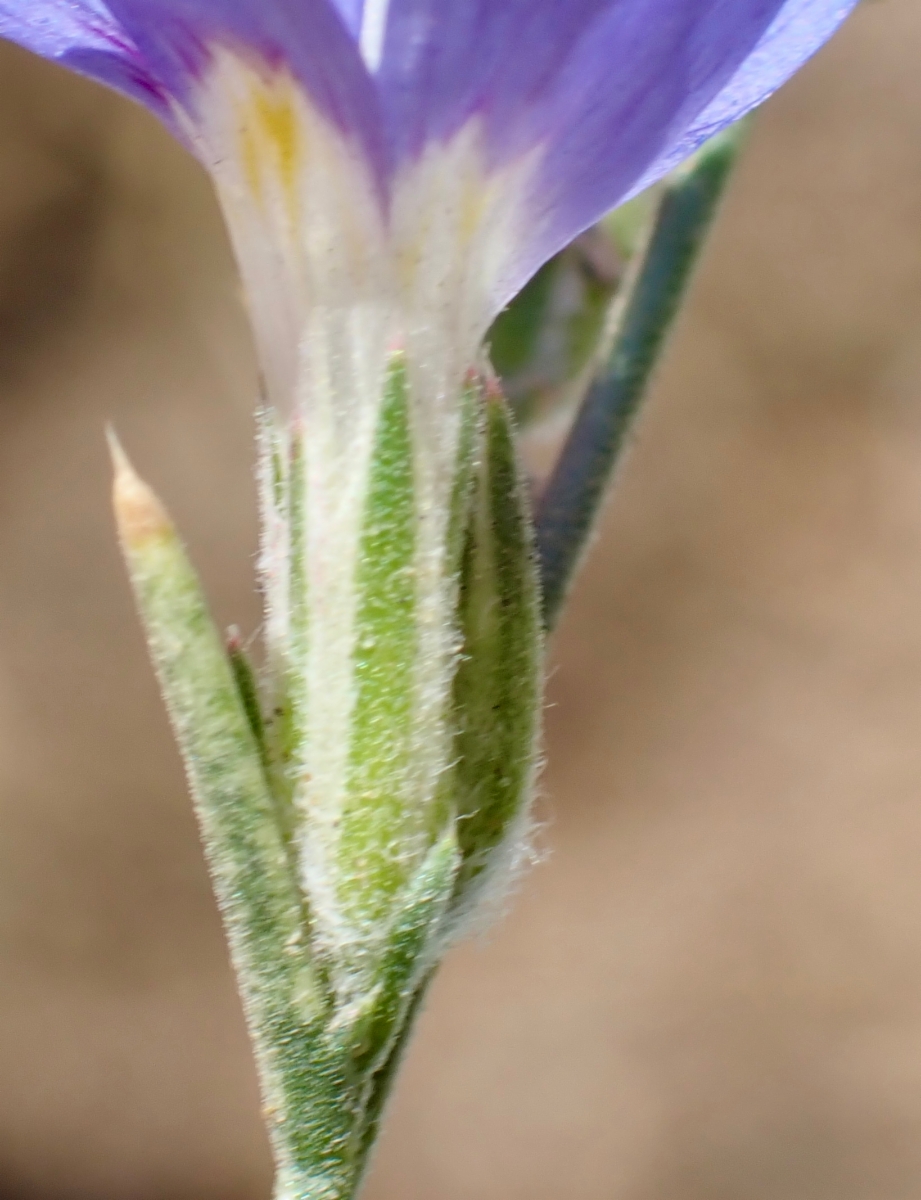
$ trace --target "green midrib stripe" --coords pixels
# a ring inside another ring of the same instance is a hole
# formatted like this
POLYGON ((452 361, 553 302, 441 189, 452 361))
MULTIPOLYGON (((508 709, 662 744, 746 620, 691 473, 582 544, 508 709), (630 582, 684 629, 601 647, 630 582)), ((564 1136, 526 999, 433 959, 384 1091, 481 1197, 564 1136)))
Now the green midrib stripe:
POLYGON ((408 866, 404 859, 406 842, 424 817, 411 809, 411 737, 414 702, 414 679, 417 648, 415 557, 416 545, 414 477, 407 380, 401 359, 394 361, 387 380, 370 475, 356 575, 358 602, 354 656, 355 703, 353 711, 347 796, 342 815, 339 851, 340 897, 345 913, 364 922, 376 921, 387 914, 394 893, 405 882, 408 866))

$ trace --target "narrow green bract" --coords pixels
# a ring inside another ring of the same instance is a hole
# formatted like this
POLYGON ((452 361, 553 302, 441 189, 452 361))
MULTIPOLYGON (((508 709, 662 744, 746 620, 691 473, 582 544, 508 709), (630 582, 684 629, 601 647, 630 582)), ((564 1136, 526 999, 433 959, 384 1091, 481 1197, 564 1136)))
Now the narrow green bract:
MULTIPOLYGON (((123 528, 122 543, 153 659, 185 763, 216 894, 221 909, 262 1080, 268 1122, 281 1173, 289 1173, 305 1148, 302 1143, 316 1136, 318 1114, 336 1109, 320 1102, 330 1074, 314 1069, 328 1006, 307 947, 303 900, 279 824, 244 685, 241 694, 241 652, 235 652, 236 672, 213 625, 196 576, 171 525, 159 518, 152 530, 123 528)), ((118 473, 122 484, 148 501, 123 464, 118 473)), ((327 1125, 320 1134, 324 1147, 338 1142, 342 1135, 327 1125)))

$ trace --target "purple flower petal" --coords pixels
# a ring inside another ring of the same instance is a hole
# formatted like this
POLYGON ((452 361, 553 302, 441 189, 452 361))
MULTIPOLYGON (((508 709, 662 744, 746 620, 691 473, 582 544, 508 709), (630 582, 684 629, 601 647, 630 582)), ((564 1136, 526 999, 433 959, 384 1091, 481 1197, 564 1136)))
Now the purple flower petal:
MULTIPOLYGON (((195 118, 196 88, 216 45, 228 46, 260 67, 286 66, 304 87, 314 107, 361 146, 384 195, 397 173, 400 189, 423 151, 449 143, 455 134, 475 129, 484 187, 490 174, 528 158, 530 174, 513 199, 519 210, 517 243, 490 289, 493 304, 503 302, 549 256, 613 205, 664 173, 705 139, 771 94, 834 30, 857 0, 106 0, 0 0, 0 34, 102 80, 141 100, 174 126, 177 101, 195 118)), ((444 204, 451 204, 451 179, 444 179, 444 204)), ((438 202, 429 173, 430 207, 438 202)))
MULTIPOLYGON (((171 100, 194 110, 196 86, 216 45, 223 44, 271 67, 286 65, 304 85, 314 105, 344 131, 359 137, 381 178, 385 170, 375 90, 341 14, 325 0, 105 0, 0 0, 0 34, 38 53, 113 86, 148 105, 175 128, 170 112, 171 100)), ((358 19, 350 0, 342 0, 344 15, 358 19)))
POLYGON ((44 57, 59 59, 75 47, 103 51, 121 46, 123 33, 105 5, 97 0, 71 0, 67 3, 24 3, 19 0, 0 0, 0 35, 23 45, 44 57))
POLYGON ((646 175, 630 190, 635 194, 675 167, 709 138, 747 113, 785 82, 828 40, 855 6, 854 0, 818 4, 813 0, 787 0, 774 22, 726 86, 688 128, 682 137, 648 168, 646 175))
POLYGON ((150 107, 163 119, 170 121, 168 96, 141 58, 137 47, 106 6, 97 0, 73 0, 69 3, 18 3, 13 0, 0 0, 0 35, 18 43, 44 57, 97 79, 128 94, 150 107))
MULTIPOLYGON (((642 89, 634 84, 632 99, 613 122, 605 115, 572 119, 570 130, 555 140, 535 190, 547 215, 542 237, 534 241, 529 272, 613 206, 649 186, 693 153, 703 142, 759 105, 791 76, 828 39, 855 6, 857 0, 788 0, 780 5, 735 2, 732 17, 727 17, 721 0, 688 6, 698 10, 685 42, 660 46, 659 78, 677 77, 681 84, 673 91, 671 120, 663 102, 658 118, 644 100, 642 89), (622 143, 622 174, 597 170, 614 136, 622 143), (642 172, 638 164, 644 154, 651 156, 642 172), (657 152, 651 153, 661 132, 665 132, 657 152), (763 21, 771 8, 776 10, 771 21, 763 21), (759 33, 752 46, 751 33, 759 33), (585 164, 580 174, 575 164, 585 164)), ((654 64, 648 63, 647 88, 656 88, 654 64)), ((668 0, 651 0, 650 8, 668 8, 668 0)), ((686 6, 686 0, 676 0, 678 12, 686 6)))
POLYGON ((384 102, 388 141, 397 162, 414 159, 428 143, 449 138, 473 117, 481 119, 489 160, 497 166, 538 145, 545 148, 543 163, 534 182, 530 218, 532 236, 508 285, 517 288, 540 263, 622 199, 666 172, 701 142, 771 94, 835 29, 857 0, 590 0, 390 0, 384 54, 376 75, 384 102))
POLYGON ((365 4, 365 0, 331 0, 349 31, 356 40, 359 38, 365 4))

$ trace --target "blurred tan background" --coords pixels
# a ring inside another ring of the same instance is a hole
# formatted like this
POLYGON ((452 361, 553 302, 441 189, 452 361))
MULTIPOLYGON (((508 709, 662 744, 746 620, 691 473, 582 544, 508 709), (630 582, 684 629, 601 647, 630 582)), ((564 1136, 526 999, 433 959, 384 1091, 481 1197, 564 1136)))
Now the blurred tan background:
MULTIPOLYGON (((554 648, 542 806, 547 861, 526 878, 507 917, 484 939, 455 951, 432 994, 367 1190, 367 1200, 903 1200, 921 1197, 921 3, 875 0, 761 115, 597 545, 554 648)), ((112 418, 139 465, 168 499, 202 566, 222 620, 256 627, 251 429, 255 371, 227 247, 205 178, 142 112, 6 46, 0 52, 0 1196, 9 1200, 255 1200, 269 1191, 269 1166, 246 1043, 177 761, 143 654, 111 532, 102 424, 112 418)))

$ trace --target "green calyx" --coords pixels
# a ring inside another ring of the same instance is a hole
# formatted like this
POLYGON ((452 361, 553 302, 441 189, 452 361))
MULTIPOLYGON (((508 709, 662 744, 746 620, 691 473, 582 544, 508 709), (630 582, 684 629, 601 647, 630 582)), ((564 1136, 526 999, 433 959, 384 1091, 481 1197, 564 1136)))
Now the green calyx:
POLYGON ((487 396, 482 458, 477 472, 460 576, 459 616, 464 648, 454 680, 455 760, 453 779, 461 857, 455 900, 459 907, 468 906, 491 880, 502 886, 502 874, 513 869, 515 857, 526 848, 527 807, 521 801, 531 793, 537 762, 535 711, 541 694, 541 625, 536 570, 522 484, 506 404, 500 395, 487 396))
POLYGON ((261 419, 262 575, 267 608, 265 665, 254 671, 237 637, 226 646, 214 629, 197 578, 166 515, 122 459, 116 493, 122 542, 151 651, 186 766, 259 1065, 266 1113, 278 1165, 278 1195, 306 1200, 346 1200, 358 1186, 400 1058, 433 970, 476 898, 521 856, 536 756, 542 649, 531 527, 505 402, 483 378, 472 374, 462 388, 447 511, 431 513, 418 501, 419 457, 411 389, 403 355, 392 355, 388 368, 372 443, 342 486, 358 505, 340 528, 321 525, 337 507, 311 494, 311 430, 298 424, 282 430, 269 413, 261 419), (331 609, 313 554, 339 536, 350 581, 348 617, 331 609), (339 638, 346 679, 325 682, 314 666, 330 638, 339 638), (321 740, 331 726, 345 732, 337 758, 321 740), (420 657, 434 643, 447 647, 434 672, 420 657), (443 622, 441 642, 426 636, 431 621, 443 622), (329 706, 345 702, 348 708, 331 724, 329 706), (435 559, 428 522, 438 522, 435 559))

